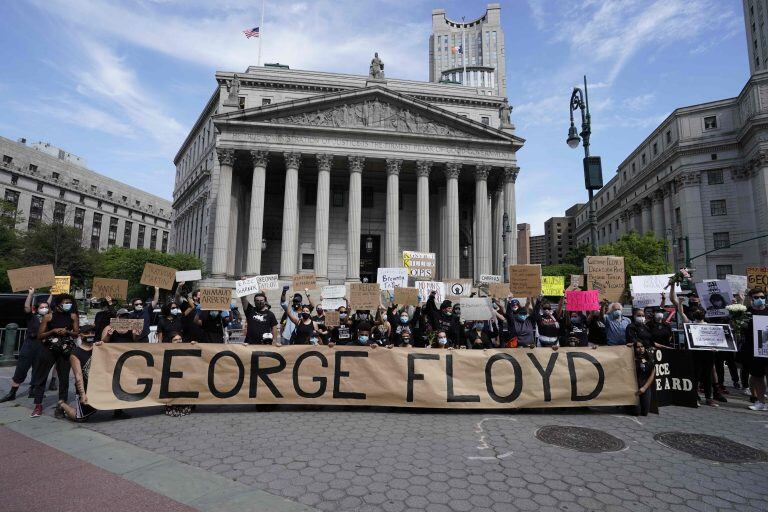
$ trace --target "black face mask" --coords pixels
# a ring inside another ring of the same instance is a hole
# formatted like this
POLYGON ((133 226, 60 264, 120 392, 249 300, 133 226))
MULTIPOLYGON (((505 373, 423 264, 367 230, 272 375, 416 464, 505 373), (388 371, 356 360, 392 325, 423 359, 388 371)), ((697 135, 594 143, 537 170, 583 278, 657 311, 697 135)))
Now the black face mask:
POLYGON ((308 313, 302 313, 301 316, 304 320, 306 320, 310 318, 310 314, 308 313))

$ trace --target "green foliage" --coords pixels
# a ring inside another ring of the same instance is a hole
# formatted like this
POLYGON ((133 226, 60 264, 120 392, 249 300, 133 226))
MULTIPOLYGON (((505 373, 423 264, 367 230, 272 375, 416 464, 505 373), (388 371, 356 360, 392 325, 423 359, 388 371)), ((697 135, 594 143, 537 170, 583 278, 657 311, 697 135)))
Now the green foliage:
POLYGON ((91 277, 95 260, 98 254, 94 251, 84 249, 81 244, 81 232, 73 227, 56 224, 39 224, 27 231, 19 234, 19 250, 23 258, 24 266, 48 264, 53 264, 56 275, 68 275, 72 277, 72 283, 74 287, 82 287, 85 280, 91 277))
POLYGON ((608 244, 599 247, 599 255, 624 256, 626 280, 628 288, 631 275, 651 275, 671 273, 672 269, 667 260, 668 246, 666 241, 657 239, 654 234, 649 232, 642 236, 633 232, 623 236, 615 242, 608 244))
POLYGON ((579 274, 583 272, 583 262, 585 257, 591 254, 591 247, 589 243, 584 243, 570 250, 563 260, 563 263, 571 264, 582 269, 580 272, 574 272, 579 274))
POLYGON ((546 266, 542 266, 542 275, 547 276, 565 276, 565 285, 570 287, 570 275, 575 274, 583 274, 583 265, 579 266, 567 263, 552 265, 546 266))

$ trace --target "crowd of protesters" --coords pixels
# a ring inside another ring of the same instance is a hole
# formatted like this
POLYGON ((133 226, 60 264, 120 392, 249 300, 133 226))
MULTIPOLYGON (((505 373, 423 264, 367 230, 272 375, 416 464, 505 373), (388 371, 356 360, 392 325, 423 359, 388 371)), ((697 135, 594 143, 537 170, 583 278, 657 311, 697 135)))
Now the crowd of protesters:
MULTIPOLYGON (((223 343, 236 339, 232 334, 240 331, 239 342, 256 345, 345 345, 383 349, 397 347, 453 350, 512 349, 576 347, 593 348, 603 345, 632 347, 635 357, 639 402, 637 413, 645 415, 649 410, 655 372, 653 353, 655 348, 680 348, 673 329, 678 315, 683 323, 727 323, 728 319, 708 318, 696 294, 689 295, 686 306, 680 302, 672 285, 669 298, 675 309, 668 310, 661 306, 633 310, 628 319, 622 303, 602 301, 599 311, 570 311, 563 296, 556 304, 541 297, 489 299, 494 312, 490 320, 461 322, 461 304, 443 300, 438 304, 435 292, 419 299, 420 307, 394 304, 394 295, 374 311, 350 309, 349 304, 338 308, 338 322, 326 322, 326 313, 320 304, 314 304, 309 290, 287 297, 289 286, 283 287, 279 307, 274 309, 263 292, 241 298, 240 308, 233 304, 229 310, 215 311, 201 310, 199 289, 185 294, 185 283, 181 282, 170 300, 161 306, 157 287, 151 300, 136 298, 119 308, 110 296, 104 299, 92 325, 81 327, 76 302, 70 294, 57 295, 33 307, 31 289, 24 309, 31 316, 9 392, 0 401, 12 401, 31 368, 30 397, 34 398, 32 417, 40 416, 49 371, 54 367, 60 382, 55 416, 82 421, 95 411, 87 402, 88 371, 93 347, 102 343, 139 343, 153 341, 161 343, 223 343), (111 323, 113 318, 141 320, 141 329, 118 331, 111 323), (69 372, 74 376, 77 399, 73 408, 69 403, 69 372)), ((733 387, 750 396, 752 410, 767 411, 765 400, 768 358, 754 357, 751 319, 737 338, 742 339, 738 352, 694 351, 695 387, 703 396, 699 403, 714 407, 725 401, 724 367, 728 365, 733 387)), ((734 302, 744 303, 751 315, 768 315, 763 289, 752 289, 746 297, 734 296, 734 302)), ((193 405, 170 405, 166 407, 166 415, 183 416, 195 410, 193 405)), ((114 411, 114 418, 129 417, 122 411, 114 411)), ((664 292, 659 303, 666 304, 664 292)))

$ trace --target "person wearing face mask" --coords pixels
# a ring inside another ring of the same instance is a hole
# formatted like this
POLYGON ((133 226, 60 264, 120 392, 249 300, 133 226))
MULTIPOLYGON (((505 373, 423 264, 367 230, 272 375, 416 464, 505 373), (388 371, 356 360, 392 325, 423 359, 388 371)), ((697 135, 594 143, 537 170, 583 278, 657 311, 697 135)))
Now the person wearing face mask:
POLYGON ((385 346, 389 347, 393 346, 390 340, 391 330, 392 330, 388 315, 383 307, 379 307, 377 311, 373 328, 371 334, 373 342, 380 346, 385 346))
POLYGON ((612 303, 609 305, 607 301, 604 301, 601 307, 601 318, 605 325, 606 339, 607 345, 612 346, 622 345, 626 344, 626 330, 632 322, 623 316, 622 311, 622 304, 617 302, 612 303))
POLYGON ((506 310, 506 321, 509 327, 509 331, 513 339, 517 339, 517 347, 535 348, 536 344, 536 324, 532 314, 533 308, 533 302, 531 298, 526 299, 526 303, 525 307, 521 306, 519 300, 512 298, 511 294, 508 296, 506 310))
POLYGON ((152 320, 152 315, 154 308, 158 305, 160 288, 155 286, 153 299, 150 303, 145 305, 143 300, 140 298, 135 298, 131 301, 132 309, 130 316, 131 319, 144 319, 144 327, 138 338, 137 342, 149 342, 150 325, 152 320))
POLYGON ((551 347, 559 345, 560 338, 563 333, 561 319, 564 297, 561 298, 556 311, 554 311, 551 302, 544 300, 540 296, 533 308, 533 316, 538 332, 538 337, 539 345, 543 347, 551 347))
POLYGON ((241 298, 241 304, 245 313, 246 325, 246 331, 245 344, 269 345, 273 344, 279 346, 280 342, 278 323, 275 315, 267 306, 266 295, 262 292, 257 292, 253 297, 253 305, 250 304, 247 296, 241 298))
MULTIPOLYGON (((651 335, 651 342, 655 348, 672 348, 672 339, 673 333, 670 324, 666 320, 665 310, 658 308, 653 311, 651 319, 647 324, 648 329, 651 335)), ((665 304, 665 294, 661 293, 661 305, 665 304)))
MULTIPOLYGON (((38 338, 42 343, 44 348, 40 352, 34 368, 35 379, 34 401, 35 407, 30 417, 38 417, 42 415, 42 404, 45 381, 51 368, 55 366, 59 380, 59 401, 68 402, 69 377, 70 365, 69 358, 71 351, 76 345, 75 339, 79 336, 79 317, 74 298, 67 293, 56 296, 55 305, 52 311, 41 317, 38 338)), ((63 418, 64 412, 58 405, 54 415, 59 418, 63 418)))
POLYGON ((765 400, 766 388, 766 375, 768 375, 768 358, 754 357, 754 348, 753 317, 768 315, 768 308, 766 304, 766 294, 764 290, 755 287, 748 292, 749 299, 747 305, 748 311, 752 316, 742 332, 744 341, 740 353, 742 360, 749 370, 749 383, 755 403, 748 407, 753 411, 768 411, 768 405, 765 400))
POLYGON ((394 311, 397 322, 392 329, 391 335, 392 345, 399 347, 412 347, 413 331, 411 325, 411 320, 409 315, 407 309, 403 309, 398 315, 396 310, 394 311))
POLYGON ((289 307, 296 317, 301 316, 302 308, 306 306, 311 312, 314 306, 310 297, 309 292, 306 288, 305 292, 308 304, 302 305, 302 294, 298 292, 294 293, 290 305, 286 300, 286 296, 290 286, 284 284, 280 299, 280 303, 284 313, 280 321, 282 326, 281 337, 281 344, 292 344, 295 336, 294 331, 296 330, 297 324, 289 320, 287 312, 289 307))
POLYGON ((371 325, 362 321, 357 328, 357 332, 354 343, 350 344, 357 346, 367 346, 373 349, 377 348, 378 344, 372 339, 371 334, 371 325))
POLYGON ((228 322, 229 315, 229 311, 207 311, 200 311, 196 316, 194 321, 196 325, 202 329, 203 337, 200 341, 207 343, 224 343, 224 330, 228 322))
POLYGON ((633 322, 625 329, 625 336, 626 344, 630 346, 634 346, 635 342, 640 341, 645 347, 650 347, 652 344, 652 335, 646 323, 646 318, 645 311, 640 308, 633 308, 633 322))
POLYGON ((348 308, 341 306, 343 307, 338 308, 339 314, 339 326, 334 327, 330 332, 330 339, 328 343, 329 346, 334 346, 335 344, 344 345, 350 344, 352 342, 351 333, 351 321, 348 314, 348 308))
POLYGON ((637 396, 639 397, 639 403, 635 408, 635 415, 647 416, 650 408, 655 376, 655 365, 653 357, 653 351, 640 341, 638 339, 634 344, 634 349, 636 373, 638 384, 637 396))
MULTIPOLYGON (((175 334, 182 332, 182 327, 181 310, 175 301, 163 305, 161 309, 161 315, 158 320, 157 335, 159 343, 170 343, 175 334)), ((189 340, 192 341, 200 341, 198 340, 189 340)))
MULTIPOLYGON (((100 341, 108 343, 115 343, 136 342, 142 331, 137 332, 132 330, 122 331, 117 331, 112 325, 108 325, 103 328, 101 336, 99 337, 100 341)), ((123 319, 129 318, 130 313, 126 308, 122 308, 116 312, 116 318, 123 319)))
MULTIPOLYGON (((560 345, 574 347, 586 347, 590 346, 589 339, 589 329, 587 326, 587 318, 584 312, 570 311, 565 316, 565 330, 564 341, 560 345)), ((593 345, 595 348, 597 345, 593 345)))
POLYGON ((34 390, 33 386, 36 376, 34 369, 34 365, 40 353, 43 349, 42 345, 38 340, 38 335, 41 318, 47 315, 50 310, 51 296, 45 301, 38 304, 36 308, 32 305, 34 292, 34 288, 30 288, 24 305, 24 309, 28 316, 27 323, 27 331, 23 342, 19 350, 19 355, 16 367, 11 382, 11 389, 7 394, 0 398, 0 403, 15 400, 18 389, 25 380, 30 369, 32 369, 32 374, 30 380, 29 398, 34 395, 34 390))
POLYGON ((101 310, 96 313, 94 320, 94 331, 96 334, 97 340, 100 340, 105 328, 110 325, 111 319, 116 317, 116 310, 114 302, 111 297, 107 296, 100 301, 101 310))
POLYGON ((287 316, 289 321, 293 323, 295 327, 292 337, 291 344, 298 345, 310 345, 319 343, 319 336, 328 333, 315 322, 311 319, 311 310, 309 306, 303 306, 298 314, 284 302, 282 306, 287 316))
POLYGON ((484 323, 479 321, 475 321, 467 335, 470 349, 485 349, 492 348, 490 338, 484 327, 484 323))
POLYGON ((319 343, 324 345, 328 343, 330 335, 330 331, 327 328, 325 324, 325 311, 319 303, 315 308, 315 313, 312 317, 312 319, 322 330, 327 333, 324 335, 320 335, 319 343))
POLYGON ((436 291, 431 291, 425 307, 426 312, 433 330, 440 332, 441 330, 447 337, 449 346, 453 347, 460 343, 462 339, 462 328, 458 316, 453 313, 452 301, 448 300, 443 300, 438 311, 436 304, 436 291))
POLYGON ((454 348, 451 344, 446 332, 444 331, 438 331, 434 341, 431 346, 431 348, 440 349, 452 349, 454 348))

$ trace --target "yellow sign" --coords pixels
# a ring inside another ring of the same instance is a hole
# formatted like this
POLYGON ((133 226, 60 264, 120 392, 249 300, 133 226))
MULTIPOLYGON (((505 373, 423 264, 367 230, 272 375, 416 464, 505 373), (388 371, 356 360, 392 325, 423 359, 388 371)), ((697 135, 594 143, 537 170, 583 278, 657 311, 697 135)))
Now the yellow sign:
POLYGON ((55 284, 52 286, 50 291, 51 295, 66 294, 70 293, 71 276, 55 276, 55 284))
POLYGON ((547 296, 563 296, 563 293, 565 281, 565 276, 542 276, 542 295, 547 296))

